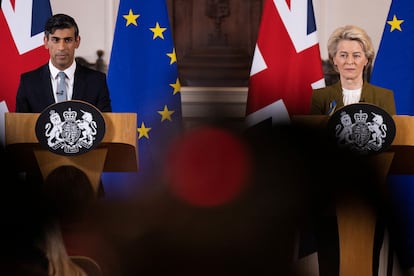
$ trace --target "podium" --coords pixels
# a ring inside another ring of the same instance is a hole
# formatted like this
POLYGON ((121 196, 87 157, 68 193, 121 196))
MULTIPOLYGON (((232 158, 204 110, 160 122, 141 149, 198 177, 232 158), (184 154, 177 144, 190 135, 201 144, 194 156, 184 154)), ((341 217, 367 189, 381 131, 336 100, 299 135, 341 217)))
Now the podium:
MULTIPOLYGON (((372 276, 373 252, 375 227, 377 219, 373 206, 369 206, 361 202, 352 202, 352 204, 345 204, 338 202, 336 206, 336 213, 338 225, 340 256, 340 276, 351 276, 355 275, 368 276, 372 276)), ((386 178, 388 174, 414 174, 414 166, 412 166, 414 159, 414 116, 394 115, 392 117, 396 126, 396 134, 390 147, 385 151, 369 157, 372 164, 376 170, 378 182, 377 185, 380 194, 384 195, 385 201, 387 196, 386 183, 386 178)), ((308 126, 314 128, 325 128, 330 117, 326 115, 299 115, 292 118, 292 124, 308 126)))
POLYGON ((137 117, 136 113, 102 113, 106 126, 106 130, 103 138, 100 144, 95 148, 81 155, 67 156, 56 154, 44 148, 40 145, 35 132, 35 126, 40 113, 13 113, 9 112, 5 114, 5 144, 6 148, 11 154, 19 170, 24 171, 31 171, 39 169, 44 179, 48 176, 51 171, 57 167, 63 165, 72 165, 77 167, 84 171, 88 176, 92 184, 95 191, 97 191, 102 172, 129 172, 138 170, 137 151, 137 140, 136 133, 137 117))

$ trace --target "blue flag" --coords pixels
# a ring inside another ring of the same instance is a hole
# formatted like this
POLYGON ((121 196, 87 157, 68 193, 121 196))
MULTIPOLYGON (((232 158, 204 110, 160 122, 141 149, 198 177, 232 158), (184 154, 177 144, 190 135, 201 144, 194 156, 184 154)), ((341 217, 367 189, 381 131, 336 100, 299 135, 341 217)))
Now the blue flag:
POLYGON ((397 114, 402 115, 414 115, 414 55, 413 51, 414 47, 414 2, 410 0, 394 0, 391 4, 388 16, 386 20, 384 29, 377 56, 374 65, 371 77, 371 83, 387 88, 392 89, 395 97, 397 114))
POLYGON ((174 136, 180 132, 182 124, 180 84, 178 77, 178 71, 176 55, 171 30, 169 24, 168 12, 165 0, 138 1, 134 0, 120 0, 108 72, 108 84, 111 96, 113 112, 137 112, 138 172, 103 173, 103 182, 107 197, 129 195, 137 191, 139 187, 150 185, 154 175, 160 167, 165 152, 174 136))
MULTIPOLYGON (((388 88, 394 91, 397 115, 414 115, 414 2, 411 0, 393 0, 391 4, 388 16, 386 20, 384 29, 377 56, 375 61, 371 78, 371 83, 388 88)), ((387 186, 393 208, 392 213, 394 217, 394 233, 391 233, 391 238, 394 242, 401 266, 406 269, 414 266, 414 206, 413 202, 414 194, 414 175, 390 175, 387 186)))

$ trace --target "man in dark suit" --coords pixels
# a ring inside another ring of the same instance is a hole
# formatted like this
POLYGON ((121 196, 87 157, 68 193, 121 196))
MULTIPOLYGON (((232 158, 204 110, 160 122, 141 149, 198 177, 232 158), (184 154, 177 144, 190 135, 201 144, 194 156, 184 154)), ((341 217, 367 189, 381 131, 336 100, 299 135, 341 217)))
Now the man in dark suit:
MULTIPOLYGON (((79 35, 79 30, 77 24, 73 18, 65 14, 57 14, 49 18, 45 25, 44 47, 49 50, 50 57, 49 62, 34 70, 22 74, 16 97, 16 112, 25 113, 40 113, 50 105, 58 101, 57 97, 58 77, 59 72, 65 72, 65 83, 67 94, 66 100, 81 100, 89 103, 95 106, 102 112, 112 112, 110 96, 105 74, 101 72, 91 69, 76 63, 75 58, 75 50, 79 47, 81 39, 79 35)), ((98 188, 98 195, 103 196, 103 186, 101 182, 98 188)), ((31 177, 34 179, 41 176, 35 176, 40 172, 35 172, 31 177)))
POLYGON ((75 62, 75 50, 79 47, 81 39, 77 24, 73 18, 64 14, 55 14, 46 22, 45 29, 44 44, 45 48, 49 50, 50 58, 49 62, 34 70, 23 74, 21 76, 16 98, 16 112, 35 113, 40 113, 47 107, 57 101, 56 93, 57 91, 58 73, 62 71, 66 74, 66 81, 67 100, 81 100, 89 103, 95 106, 102 112, 112 112, 111 102, 105 74, 101 72, 87 68, 75 62))

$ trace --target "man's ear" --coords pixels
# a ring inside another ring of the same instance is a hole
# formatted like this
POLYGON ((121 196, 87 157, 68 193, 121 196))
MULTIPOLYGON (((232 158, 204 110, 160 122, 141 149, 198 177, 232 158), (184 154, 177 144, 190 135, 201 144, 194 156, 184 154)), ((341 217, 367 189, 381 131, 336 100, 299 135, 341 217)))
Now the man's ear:
POLYGON ((78 48, 80 46, 81 38, 79 35, 76 39, 75 43, 76 43, 75 49, 76 48, 78 48))
POLYGON ((44 46, 47 50, 48 48, 48 37, 46 36, 45 35, 43 39, 44 45, 44 46))

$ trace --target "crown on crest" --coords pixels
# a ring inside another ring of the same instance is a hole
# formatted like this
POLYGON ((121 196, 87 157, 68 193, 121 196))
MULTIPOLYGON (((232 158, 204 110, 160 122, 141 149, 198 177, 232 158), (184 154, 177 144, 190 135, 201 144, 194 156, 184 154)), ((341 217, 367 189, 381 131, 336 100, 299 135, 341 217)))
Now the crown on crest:
POLYGON ((75 111, 71 111, 71 108, 67 109, 69 110, 63 112, 63 114, 65 121, 75 121, 77 116, 77 112, 75 111))
POLYGON ((364 123, 366 122, 368 118, 368 114, 366 113, 362 113, 362 110, 360 110, 359 113, 355 113, 354 116, 355 122, 358 123, 364 123))

